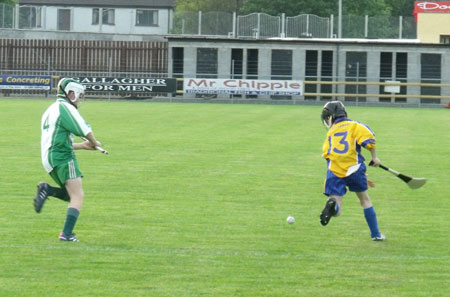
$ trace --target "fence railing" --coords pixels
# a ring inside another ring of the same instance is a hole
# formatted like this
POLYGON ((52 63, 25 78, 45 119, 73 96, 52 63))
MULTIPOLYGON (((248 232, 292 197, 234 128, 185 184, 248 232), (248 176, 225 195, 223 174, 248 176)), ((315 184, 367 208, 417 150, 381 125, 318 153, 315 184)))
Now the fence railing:
MULTIPOLYGON (((247 15, 239 15, 235 13, 219 12, 182 12, 175 15, 171 34, 204 35, 224 36, 242 38, 262 38, 281 37, 304 38, 338 38, 338 31, 339 19, 333 15, 322 17, 310 14, 303 14, 287 18, 285 14, 278 16, 272 16, 262 13, 254 13, 247 15)), ((415 17, 369 16, 348 15, 343 17, 342 26, 342 38, 367 38, 390 39, 417 39, 415 17)))

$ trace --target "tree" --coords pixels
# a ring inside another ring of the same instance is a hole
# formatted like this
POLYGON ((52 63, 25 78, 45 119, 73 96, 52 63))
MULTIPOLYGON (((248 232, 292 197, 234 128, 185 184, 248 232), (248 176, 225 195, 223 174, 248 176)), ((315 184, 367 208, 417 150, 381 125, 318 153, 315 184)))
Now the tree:
POLYGON ((194 12, 200 11, 204 12, 215 11, 219 11, 230 12, 239 11, 241 7, 244 0, 216 1, 218 0, 177 0, 176 7, 177 11, 196 11, 194 12))
POLYGON ((6 4, 13 5, 17 3, 17 0, 0 0, 0 4, 6 4))
MULTIPOLYGON (((288 16, 293 16, 301 14, 314 14, 320 16, 328 16, 331 14, 338 15, 338 0, 316 0, 312 1, 308 0, 247 0, 244 5, 242 11, 243 13, 262 12, 272 15, 278 15, 285 12, 288 16)), ((391 10, 386 4, 384 0, 360 0, 356 1, 352 0, 342 0, 343 10, 343 14, 348 15, 389 15, 391 10)))
MULTIPOLYGON (((232 0, 228 1, 206 0, 177 0, 176 12, 195 11, 201 11, 205 12, 214 11, 238 12, 242 14, 247 14, 257 12, 266 13, 270 15, 280 15, 282 12, 289 16, 294 16, 307 13, 321 16, 338 15, 338 4, 339 0, 232 0)), ((344 15, 355 15, 384 16, 388 15, 397 16, 411 16, 415 2, 411 0, 342 0, 343 12, 344 15)), ((14 0, 5 0, 9 2, 14 0)))
POLYGON ((386 4, 391 7, 392 11, 392 16, 411 16, 413 12, 414 8, 414 1, 408 0, 385 0, 386 4))

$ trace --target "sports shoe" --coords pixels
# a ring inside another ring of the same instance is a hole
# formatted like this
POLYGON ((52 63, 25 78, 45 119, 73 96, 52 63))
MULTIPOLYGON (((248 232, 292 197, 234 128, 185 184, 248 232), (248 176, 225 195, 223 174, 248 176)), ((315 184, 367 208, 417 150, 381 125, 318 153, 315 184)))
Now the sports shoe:
POLYGON ((43 206, 45 202, 48 198, 48 185, 49 184, 41 182, 43 183, 39 183, 36 195, 34 199, 34 208, 37 213, 40 213, 43 206))
POLYGON ((326 204, 320 215, 320 221, 323 226, 327 225, 332 216, 335 214, 336 202, 336 200, 332 198, 330 198, 326 203, 326 204))
POLYGON ((371 239, 374 241, 385 241, 386 239, 385 235, 380 233, 380 236, 374 237, 371 239))
POLYGON ((79 239, 76 238, 74 233, 73 233, 69 236, 67 236, 63 233, 65 232, 61 232, 59 236, 59 240, 62 241, 79 242, 79 239))

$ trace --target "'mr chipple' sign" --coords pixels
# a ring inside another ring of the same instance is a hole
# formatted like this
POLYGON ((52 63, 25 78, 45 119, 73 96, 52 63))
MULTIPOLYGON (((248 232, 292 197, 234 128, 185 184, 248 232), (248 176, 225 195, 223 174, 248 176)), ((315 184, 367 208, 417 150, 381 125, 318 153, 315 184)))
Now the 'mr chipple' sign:
POLYGON ((235 94, 258 95, 294 95, 301 96, 303 93, 303 81, 289 80, 252 80, 230 79, 213 79, 191 78, 184 78, 184 93, 211 94, 235 94))

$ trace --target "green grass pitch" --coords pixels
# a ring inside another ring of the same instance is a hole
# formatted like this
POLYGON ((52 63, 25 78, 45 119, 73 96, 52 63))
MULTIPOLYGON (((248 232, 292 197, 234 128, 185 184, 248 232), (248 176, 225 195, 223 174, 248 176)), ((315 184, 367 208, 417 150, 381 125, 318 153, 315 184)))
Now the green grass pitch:
POLYGON ((350 192, 344 198, 342 215, 324 227, 319 224, 319 214, 326 200, 322 193, 326 165, 321 156, 321 148, 326 132, 320 121, 321 106, 245 105, 86 101, 80 111, 111 155, 79 150, 77 155, 84 177, 85 202, 75 230, 81 243, 66 243, 56 240, 65 220, 66 204, 56 199, 47 201, 41 214, 35 214, 32 203, 38 181, 52 181, 42 167, 40 159, 40 116, 54 100, 0 99, 0 116, 1 195, 0 202, 0 296, 343 296, 448 296, 450 273, 450 202, 450 109, 427 109, 347 107, 351 119, 366 122, 377 134, 378 155, 383 163, 407 175, 429 178, 422 189, 412 190, 396 177, 378 168, 368 168, 368 175, 377 185, 369 191, 376 210, 381 231, 389 238, 386 242, 372 242, 357 196, 350 192), (288 214, 296 218, 295 225, 286 224, 288 214))

